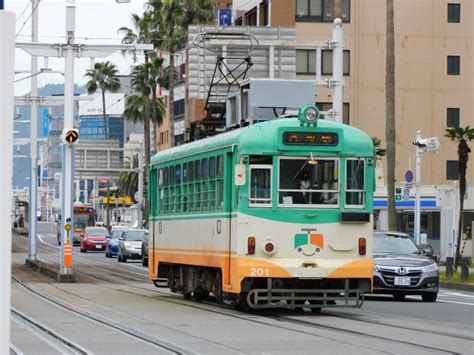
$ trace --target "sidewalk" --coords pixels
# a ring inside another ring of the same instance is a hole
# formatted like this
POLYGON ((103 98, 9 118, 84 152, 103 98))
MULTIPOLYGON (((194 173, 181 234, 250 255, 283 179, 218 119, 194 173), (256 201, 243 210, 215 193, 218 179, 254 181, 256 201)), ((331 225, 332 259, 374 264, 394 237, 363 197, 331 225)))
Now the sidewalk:
MULTIPOLYGON (((440 288, 444 288, 462 291, 474 292, 474 283, 457 281, 444 280, 439 283, 440 288)), ((469 275, 473 275, 474 273, 474 267, 472 264, 469 268, 469 275)), ((445 273, 446 269, 446 266, 442 265, 439 266, 439 271, 445 273)), ((460 273, 460 266, 458 269, 460 273)))

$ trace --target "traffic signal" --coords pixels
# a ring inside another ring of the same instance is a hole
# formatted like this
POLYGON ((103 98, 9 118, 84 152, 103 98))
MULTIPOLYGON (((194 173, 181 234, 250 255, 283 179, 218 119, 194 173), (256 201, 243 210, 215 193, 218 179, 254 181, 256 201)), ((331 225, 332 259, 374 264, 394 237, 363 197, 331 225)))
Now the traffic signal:
POLYGON ((401 201, 402 199, 402 188, 395 188, 395 200, 397 201, 401 201))
POLYGON ((63 143, 70 144, 74 143, 78 140, 79 136, 79 132, 77 129, 71 128, 65 128, 63 131, 62 137, 63 143))

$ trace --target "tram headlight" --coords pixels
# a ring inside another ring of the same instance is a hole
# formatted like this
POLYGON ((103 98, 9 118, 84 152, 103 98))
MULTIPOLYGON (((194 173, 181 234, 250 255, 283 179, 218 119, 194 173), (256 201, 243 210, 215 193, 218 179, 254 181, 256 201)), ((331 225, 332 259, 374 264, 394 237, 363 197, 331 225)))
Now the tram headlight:
POLYGON ((307 107, 304 112, 304 116, 307 122, 309 123, 313 123, 317 120, 318 116, 318 112, 316 108, 314 107, 307 107))

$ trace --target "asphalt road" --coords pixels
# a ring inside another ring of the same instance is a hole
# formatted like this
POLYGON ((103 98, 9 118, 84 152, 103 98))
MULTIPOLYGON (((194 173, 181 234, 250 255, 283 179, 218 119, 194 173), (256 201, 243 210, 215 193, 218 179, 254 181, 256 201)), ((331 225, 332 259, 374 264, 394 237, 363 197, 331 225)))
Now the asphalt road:
MULTIPOLYGON (((404 300, 398 301, 394 300, 392 296, 388 295, 368 295, 362 308, 357 310, 324 310, 324 312, 335 314, 346 314, 350 315, 371 314, 378 315, 382 317, 391 318, 400 316, 413 318, 421 320, 446 323, 448 329, 450 324, 454 324, 472 326, 474 331, 474 293, 445 289, 441 289, 438 295, 438 299, 435 303, 423 302, 420 296, 407 296, 404 300)), ((80 246, 74 246, 74 253, 79 254, 92 260, 115 265, 118 263, 117 258, 105 258, 104 252, 100 251, 90 251, 86 253, 80 253, 80 246)), ((148 273, 147 269, 141 265, 141 260, 128 260, 125 265, 135 271, 140 270, 146 276, 148 273)), ((40 235, 40 240, 51 245, 58 246, 54 235, 40 235)))
MULTIPOLYGON (((402 354, 472 353, 474 348, 474 293, 441 290, 437 303, 423 303, 420 297, 413 296, 397 302, 389 296, 369 296, 361 309, 323 309, 321 314, 289 310, 273 310, 250 313, 241 312, 206 302, 202 303, 184 300, 167 289, 157 289, 147 279, 147 271, 138 260, 119 264, 116 258, 106 258, 103 252, 79 253, 79 247, 74 248, 74 266, 78 282, 72 284, 51 282, 48 277, 30 271, 24 265, 26 241, 17 236, 14 242, 13 274, 25 282, 25 287, 16 281, 12 283, 13 307, 67 339, 93 353, 129 354, 133 352, 143 354, 149 353, 256 354, 402 354), (57 307, 26 290, 29 286, 66 304, 66 308, 57 307), (87 319, 90 314, 107 324, 87 319), (127 326, 127 335, 116 327, 127 326)), ((64 350, 64 343, 59 344, 23 321, 17 319, 12 321, 12 344, 25 354, 48 353, 78 353, 64 350)), ((39 257, 55 259, 59 249, 53 236, 40 236, 39 257)))

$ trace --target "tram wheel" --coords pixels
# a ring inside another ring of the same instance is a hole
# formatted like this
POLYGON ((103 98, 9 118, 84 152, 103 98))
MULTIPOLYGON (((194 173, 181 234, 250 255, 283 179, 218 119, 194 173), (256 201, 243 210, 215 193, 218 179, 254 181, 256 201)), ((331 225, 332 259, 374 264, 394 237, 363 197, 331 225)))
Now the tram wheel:
POLYGON ((192 293, 190 292, 184 292, 183 294, 182 292, 183 299, 188 300, 190 300, 192 295, 192 293))

